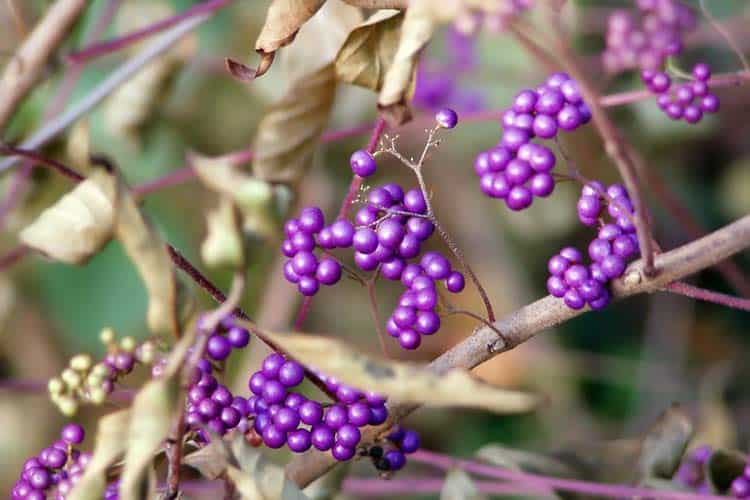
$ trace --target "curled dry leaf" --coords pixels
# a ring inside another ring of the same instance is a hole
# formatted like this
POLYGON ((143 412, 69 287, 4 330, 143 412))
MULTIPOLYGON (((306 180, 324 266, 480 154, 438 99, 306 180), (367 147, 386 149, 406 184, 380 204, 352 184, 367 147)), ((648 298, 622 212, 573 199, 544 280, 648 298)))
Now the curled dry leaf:
POLYGON ((85 180, 80 183, 70 192, 66 194, 56 203, 42 212, 37 219, 20 233, 20 238, 23 243, 55 260, 71 264, 84 264, 108 242, 113 233, 117 187, 117 177, 102 169, 97 169, 85 180))
POLYGON ((264 24, 256 41, 255 50, 263 57, 252 78, 260 76, 265 73, 270 66, 276 51, 280 48, 292 42, 302 26, 325 4, 326 0, 273 0, 268 9, 264 24))
POLYGON ((675 403, 666 411, 659 418, 649 430, 642 440, 640 456, 638 462, 638 468, 640 472, 640 479, 651 477, 666 479, 671 478, 677 469, 687 446, 693 435, 693 425, 690 418, 684 409, 675 403))
POLYGON ((491 464, 500 466, 508 469, 540 474, 557 477, 575 477, 575 471, 558 459, 541 454, 510 448, 497 444, 490 444, 484 446, 477 451, 476 458, 491 464))
POLYGON ((471 478, 465 471, 458 469, 453 469, 446 474, 445 481, 440 494, 440 500, 483 500, 487 497, 481 494, 471 478))
POLYGON ((122 187, 118 190, 118 209, 116 215, 115 234, 136 267, 147 288, 149 299, 147 315, 147 323, 151 331, 156 334, 169 333, 179 337, 181 329, 181 310, 187 307, 187 298, 178 281, 168 253, 162 239, 141 211, 123 183, 122 187))
POLYGON ((201 255, 204 262, 211 267, 226 267, 236 269, 242 268, 244 261, 244 248, 239 215, 234 204, 230 199, 222 197, 219 201, 219 206, 207 213, 207 220, 208 232, 201 246, 201 255))
POLYGON ((395 55, 399 43, 401 26, 405 15, 401 11, 393 10, 381 10, 373 15, 350 33, 336 57, 335 67, 337 79, 344 82, 357 85, 377 91, 381 89, 385 74, 390 67, 395 55))
POLYGON ((127 440, 127 432, 131 414, 130 410, 123 410, 106 415, 99 420, 97 428, 96 443, 92 456, 81 478, 67 497, 70 500, 98 500, 102 498, 107 482, 107 468, 115 462, 120 455, 124 453, 127 440))
POLYGON ((228 457, 224 445, 218 440, 212 440, 209 444, 195 451, 184 456, 182 460, 182 464, 193 468, 200 472, 202 476, 210 480, 215 480, 222 476, 229 465, 228 457))
POLYGON ((467 370, 456 369, 440 374, 427 370, 424 365, 384 360, 367 356, 332 338, 303 334, 281 334, 266 332, 270 339, 300 362, 362 390, 368 390, 387 395, 399 402, 422 404, 431 406, 480 408, 503 414, 525 412, 533 409, 541 402, 539 397, 521 392, 505 390, 493 387, 471 376, 467 370))
POLYGON ((333 63, 350 30, 361 21, 361 14, 356 7, 344 4, 341 0, 330 0, 300 31, 295 43, 283 52, 284 79, 289 85, 283 97, 269 109, 259 124, 253 147, 255 154, 252 170, 257 178, 273 182, 296 183, 309 167, 320 137, 328 122, 336 91, 336 81, 333 63))

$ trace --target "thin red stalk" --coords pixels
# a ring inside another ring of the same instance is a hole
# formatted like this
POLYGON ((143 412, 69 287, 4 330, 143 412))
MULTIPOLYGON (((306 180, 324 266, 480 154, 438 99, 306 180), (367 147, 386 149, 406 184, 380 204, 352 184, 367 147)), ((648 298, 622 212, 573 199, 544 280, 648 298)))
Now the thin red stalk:
POLYGON ((506 469, 467 460, 458 459, 438 453, 420 450, 410 455, 410 460, 430 465, 445 470, 460 468, 479 475, 511 481, 538 488, 550 488, 589 495, 617 498, 643 497, 664 500, 721 500, 727 497, 673 491, 657 490, 612 484, 604 484, 578 480, 556 478, 506 469))
POLYGON ((0 270, 3 270, 12 266, 19 261, 25 257, 30 252, 30 248, 24 245, 19 245, 8 252, 4 255, 0 257, 0 270))
POLYGON ((90 59, 119 50, 143 39, 159 33, 172 27, 186 19, 215 11, 227 5, 232 0, 209 0, 173 16, 121 37, 103 42, 91 45, 69 55, 67 59, 69 64, 79 64, 90 59))
MULTIPOLYGON (((364 178, 354 175, 350 184, 349 188, 340 208, 337 218, 341 219, 346 217, 351 206, 362 184, 364 178)), ((386 125, 384 118, 379 118, 374 127, 369 141, 366 150, 372 154, 375 150, 386 125)), ((301 329, 310 310, 312 301, 312 297, 305 297, 298 311, 293 327, 297 330, 301 329)), ((339 133, 332 133, 328 135, 331 140, 350 136, 339 133)), ((350 129, 355 131, 360 128, 350 129)))
MULTIPOLYGON (((27 160, 23 162, 22 167, 15 173, 5 198, 0 206, 0 232, 3 228, 8 215, 19 202, 33 170, 33 163, 27 160)), ((77 65, 66 71, 56 93, 43 117, 44 122, 48 121, 62 112, 74 89, 84 69, 84 65, 77 65)), ((111 22, 122 0, 110 0, 103 9, 89 31, 85 33, 83 38, 85 42, 98 40, 111 22)))
POLYGON ((695 299, 713 303, 735 309, 746 311, 750 311, 750 299, 745 299, 718 292, 697 287, 691 285, 683 282, 674 282, 666 286, 666 290, 677 294, 686 296, 695 299))
POLYGON ((85 178, 83 176, 61 163, 53 159, 41 155, 35 151, 22 149, 9 145, 0 143, 0 152, 6 155, 13 156, 20 156, 28 159, 35 163, 43 165, 52 169, 75 182, 79 182, 85 178))
MULTIPOLYGON (((358 497, 369 496, 381 496, 399 494, 423 494, 440 493, 445 483, 445 478, 417 477, 410 477, 398 476, 397 478, 388 480, 378 479, 350 478, 345 479, 342 484, 342 492, 353 494, 358 497)), ((526 495, 536 493, 545 496, 537 489, 531 488, 516 484, 502 482, 484 481, 474 481, 474 485, 480 492, 495 495, 526 495)))

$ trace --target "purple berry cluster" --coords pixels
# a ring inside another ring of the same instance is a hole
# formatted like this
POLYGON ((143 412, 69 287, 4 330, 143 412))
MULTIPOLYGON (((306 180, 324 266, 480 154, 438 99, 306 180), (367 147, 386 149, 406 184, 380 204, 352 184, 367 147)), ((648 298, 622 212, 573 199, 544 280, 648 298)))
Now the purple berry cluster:
POLYGON ((660 109, 670 118, 674 120, 683 120, 690 124, 699 123, 705 114, 717 112, 720 105, 719 99, 715 94, 711 93, 708 84, 711 74, 710 67, 704 63, 699 63, 694 66, 692 73, 694 80, 677 85, 673 85, 670 76, 664 72, 647 70, 641 71, 641 77, 649 90, 657 96, 657 103, 660 109))
POLYGON ((622 185, 614 184, 605 189, 601 183, 594 181, 584 185, 577 206, 579 221, 588 226, 600 225, 597 237, 591 241, 588 247, 588 253, 592 262, 588 267, 583 264, 583 256, 580 251, 573 247, 566 247, 548 261, 550 276, 547 281, 547 289, 551 295, 563 299, 566 305, 572 309, 579 310, 587 304, 593 309, 598 310, 607 306, 610 301, 610 293, 606 287, 610 280, 618 278, 624 273, 627 261, 637 255, 639 251, 638 242, 632 218, 634 210, 627 191, 622 185), (606 223, 604 219, 604 208, 614 222, 606 223))
POLYGON ((609 73, 616 73, 635 68, 654 71, 662 68, 667 58, 681 53, 683 49, 683 35, 695 28, 697 21, 694 12, 678 0, 636 0, 638 11, 634 13, 626 10, 616 10, 609 16, 606 40, 606 48, 602 56, 604 67, 609 73))
POLYGON ((480 180, 480 188, 487 196, 504 199, 508 208, 515 211, 530 207, 534 197, 548 197, 554 189, 555 181, 551 173, 556 161, 553 153, 547 146, 530 142, 535 137, 542 139, 554 139, 559 130, 572 131, 587 123, 591 117, 590 109, 583 101, 577 84, 565 73, 555 73, 548 78, 544 84, 535 89, 525 89, 515 96, 512 107, 502 114, 503 135, 500 143, 492 149, 479 153, 474 162, 474 169, 480 180))
POLYGON ((406 430, 398 425, 386 438, 385 446, 377 445, 371 446, 367 451, 367 455, 371 457, 373 464, 377 470, 384 471, 396 471, 402 469, 406 462, 406 454, 410 454, 418 450, 420 443, 419 434, 412 430, 406 430))
POLYGON ((387 321, 386 330, 392 337, 397 338, 402 348, 410 350, 416 349, 421 344, 421 335, 432 335, 439 330, 441 323, 440 317, 435 310, 438 304, 438 294, 435 282, 439 280, 443 280, 447 290, 452 293, 458 293, 463 290, 465 283, 463 274, 452 269, 450 261, 437 251, 425 252, 419 263, 411 263, 405 266, 400 276, 402 284, 408 289, 399 296, 398 304, 387 321))
POLYGON ((730 491, 731 495, 735 498, 741 499, 745 499, 750 498, 750 466, 746 465, 743 471, 743 474, 739 476, 733 480, 730 486, 730 491))
POLYGON ((374 393, 360 391, 340 383, 333 378, 318 374, 330 392, 335 395, 336 402, 327 407, 292 390, 303 382, 304 368, 297 362, 286 359, 283 355, 275 353, 265 358, 260 369, 250 377, 248 385, 254 396, 249 398, 248 403, 254 431, 261 436, 263 444, 271 448, 279 448, 285 445, 293 452, 302 453, 313 447, 320 451, 329 451, 337 461, 346 461, 354 457, 361 438, 361 428, 368 425, 378 425, 384 423, 388 416, 385 398, 374 393))
POLYGON ((290 282, 296 284, 301 295, 312 296, 318 292, 321 283, 329 286, 336 284, 340 280, 342 273, 342 267, 336 259, 326 256, 319 259, 314 252, 317 246, 325 250, 351 247, 354 234, 354 227, 348 220, 340 219, 325 227, 325 219, 321 209, 317 207, 308 207, 301 210, 299 217, 288 220, 285 224, 284 230, 287 238, 282 242, 282 252, 288 259, 284 266, 284 276, 290 282))
POLYGON ((678 482, 699 493, 710 493, 710 488, 706 480, 705 473, 705 466, 713 452, 711 446, 701 446, 692 450, 683 460, 676 473, 675 478, 678 482))
POLYGON ((248 400, 240 396, 234 396, 227 387, 219 383, 213 374, 213 367, 207 359, 201 359, 194 374, 187 396, 185 421, 188 429, 195 431, 200 441, 209 441, 208 437, 203 430, 204 428, 221 437, 235 428, 244 434, 248 429, 248 423, 247 418, 250 413, 248 400))
MULTIPOLYGON (((11 496, 12 500, 42 500, 49 498, 64 500, 74 486, 78 482, 91 458, 91 454, 81 452, 73 446, 83 442, 85 435, 84 429, 76 424, 68 424, 63 427, 60 434, 60 439, 51 446, 44 449, 36 456, 28 459, 24 464, 22 473, 12 489, 11 496)), ((118 496, 118 486, 116 481, 108 485, 103 498, 107 500, 116 500, 118 496)))

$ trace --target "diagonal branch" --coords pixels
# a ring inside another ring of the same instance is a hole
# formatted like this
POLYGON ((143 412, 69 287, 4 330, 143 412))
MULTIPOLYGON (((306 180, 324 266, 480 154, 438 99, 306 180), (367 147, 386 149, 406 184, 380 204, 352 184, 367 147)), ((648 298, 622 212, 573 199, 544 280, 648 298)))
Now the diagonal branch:
MULTIPOLYGON (((631 264, 622 278, 614 282, 612 288, 613 298, 617 300, 634 295, 659 291, 671 283, 717 264, 731 256, 750 247, 750 214, 704 237, 670 251, 657 255, 654 260, 660 271, 658 275, 650 277, 645 273, 645 262, 641 259, 631 264)), ((485 326, 437 358, 429 365, 429 369, 442 373, 454 368, 470 369, 533 338, 536 334, 586 313, 589 309, 575 311, 569 308, 559 299, 547 296, 508 314, 492 325, 503 334, 502 338, 492 329, 485 326)), ((333 467, 337 463, 330 455, 317 452, 307 452, 287 464, 286 475, 300 485, 306 485, 333 467)), ((363 443, 369 442, 416 409, 415 405, 399 405, 390 408, 391 416, 385 424, 368 430, 363 435, 363 443)))

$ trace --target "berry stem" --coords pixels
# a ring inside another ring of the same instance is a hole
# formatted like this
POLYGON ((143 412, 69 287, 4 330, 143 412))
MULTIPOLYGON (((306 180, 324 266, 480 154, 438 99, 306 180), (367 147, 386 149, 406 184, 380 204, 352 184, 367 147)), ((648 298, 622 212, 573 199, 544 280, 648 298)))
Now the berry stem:
POLYGON ((457 308, 450 305, 446 307, 446 315, 456 315, 458 314, 467 316, 472 318, 480 322, 497 333, 498 336, 502 336, 502 332, 499 331, 491 322, 479 315, 469 310, 457 308))
POLYGON ((182 21, 199 15, 213 12, 229 4, 231 0, 210 0, 194 6, 180 13, 136 31, 115 39, 93 44, 73 53, 68 56, 67 61, 70 64, 79 64, 94 58, 120 50, 128 46, 145 38, 152 36, 172 27, 182 21))
POLYGON ((52 169, 67 178, 75 182, 83 181, 85 177, 74 170, 55 160, 44 156, 34 151, 16 147, 0 142, 0 152, 6 155, 19 156, 35 163, 52 169))
POLYGON ((682 282, 674 282, 667 285, 664 289, 673 293, 708 302, 725 306, 734 309, 746 311, 750 311, 750 299, 745 299, 714 291, 701 288, 682 282))
POLYGON ((168 463, 167 467, 166 490, 164 497, 165 500, 173 500, 179 497, 180 489, 180 469, 182 458, 182 442, 185 429, 184 414, 184 409, 185 403, 181 404, 169 435, 165 443, 165 453, 168 463))
POLYGON ((699 0, 700 9, 713 28, 725 39, 733 51, 737 56, 746 72, 750 72, 750 65, 742 50, 726 28, 722 26, 710 12, 707 7, 704 0, 699 0))
POLYGON ((372 321, 376 330, 380 346, 382 353, 387 360, 391 358, 388 351, 386 341, 386 336, 381 326, 379 318, 379 312, 375 290, 375 286, 377 275, 377 271, 370 280, 368 280, 366 284, 368 295, 368 301, 369 309, 372 321))

